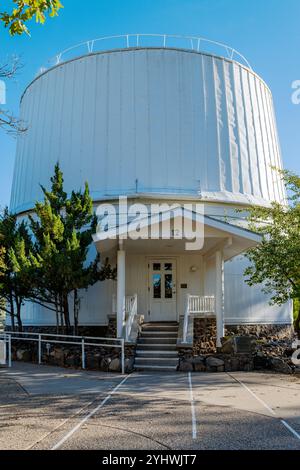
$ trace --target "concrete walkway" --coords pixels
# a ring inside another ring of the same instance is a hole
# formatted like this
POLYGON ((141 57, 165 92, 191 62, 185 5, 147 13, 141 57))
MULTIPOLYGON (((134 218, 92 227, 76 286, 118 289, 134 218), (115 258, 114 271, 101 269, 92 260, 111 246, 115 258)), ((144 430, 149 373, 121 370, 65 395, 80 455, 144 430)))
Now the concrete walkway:
POLYGON ((185 449, 300 449, 300 379, 295 377, 260 373, 206 374, 168 373, 136 373, 126 376, 96 372, 87 372, 17 363, 10 369, 0 369, 0 449, 185 449))

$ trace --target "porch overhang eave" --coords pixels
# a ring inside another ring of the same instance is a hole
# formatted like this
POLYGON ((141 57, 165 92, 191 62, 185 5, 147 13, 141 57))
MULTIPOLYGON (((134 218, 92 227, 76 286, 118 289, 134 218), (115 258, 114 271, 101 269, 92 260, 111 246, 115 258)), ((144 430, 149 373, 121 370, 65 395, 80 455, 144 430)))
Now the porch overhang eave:
MULTIPOLYGON (((209 229, 215 233, 217 238, 224 240, 224 245, 223 249, 225 260, 228 260, 260 244, 262 240, 262 236, 250 230, 207 216, 203 216, 204 233, 205 235, 205 229, 209 229)), ((103 254, 116 250, 120 240, 130 240, 131 246, 142 241, 144 243, 151 243, 155 251, 155 243, 162 239, 151 238, 139 240, 133 240, 130 236, 131 231, 130 224, 124 224, 104 232, 99 232, 93 236, 93 240, 96 246, 97 250, 103 254)), ((149 228, 152 224, 149 216, 139 223, 141 229, 149 228)), ((186 211, 184 217, 195 221, 195 213, 186 211)), ((183 240, 177 240, 170 238, 175 245, 183 240)), ((204 256, 206 254, 204 248, 203 253, 204 256)))

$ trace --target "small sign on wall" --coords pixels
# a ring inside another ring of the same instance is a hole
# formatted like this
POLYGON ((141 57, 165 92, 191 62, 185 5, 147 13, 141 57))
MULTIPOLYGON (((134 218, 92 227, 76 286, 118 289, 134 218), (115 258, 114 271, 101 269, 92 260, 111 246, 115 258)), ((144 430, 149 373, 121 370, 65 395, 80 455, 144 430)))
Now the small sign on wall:
POLYGON ((187 289, 188 287, 188 285, 186 284, 181 284, 180 288, 181 286, 181 289, 187 289))
POLYGON ((4 341, 0 341, 0 365, 6 365, 6 342, 4 341))

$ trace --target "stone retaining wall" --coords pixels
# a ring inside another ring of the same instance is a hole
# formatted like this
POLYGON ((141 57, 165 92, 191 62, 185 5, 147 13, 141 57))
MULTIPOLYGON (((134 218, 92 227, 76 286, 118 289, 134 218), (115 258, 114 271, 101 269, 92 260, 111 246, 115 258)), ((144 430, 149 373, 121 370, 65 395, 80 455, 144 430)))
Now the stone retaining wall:
MULTIPOLYGON (((269 342, 289 342, 293 340, 294 332, 292 325, 227 325, 225 328, 225 337, 229 337, 234 335, 245 336, 253 336, 258 340, 269 342)), ((194 318, 194 336, 193 351, 194 355, 205 354, 216 354, 216 320, 209 318, 206 319, 194 318)))

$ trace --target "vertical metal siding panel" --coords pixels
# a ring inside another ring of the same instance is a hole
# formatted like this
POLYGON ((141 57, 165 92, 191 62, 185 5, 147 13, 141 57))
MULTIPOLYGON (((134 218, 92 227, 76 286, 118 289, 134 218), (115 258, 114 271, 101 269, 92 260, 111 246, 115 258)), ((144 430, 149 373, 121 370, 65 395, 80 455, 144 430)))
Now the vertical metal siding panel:
POLYGON ((259 87, 258 83, 259 79, 256 77, 253 78, 255 94, 253 92, 253 103, 255 111, 255 116, 257 143, 259 151, 259 164, 261 183, 261 190, 263 198, 267 201, 269 200, 269 191, 266 165, 264 145, 263 133, 260 112, 260 98, 259 87))
POLYGON ((36 93, 34 103, 33 113, 34 117, 34 138, 32 147, 30 155, 27 156, 28 160, 27 167, 28 170, 27 175, 27 181, 28 185, 27 192, 27 199, 30 203, 31 200, 37 199, 36 197, 39 187, 39 183, 37 179, 40 174, 40 157, 41 153, 38 145, 39 141, 39 135, 43 133, 43 128, 41 120, 41 96, 43 92, 43 82, 41 82, 39 87, 36 88, 36 93))
MULTIPOLYGON (((270 121, 270 125, 273 144, 274 160, 274 164, 277 169, 282 169, 281 152, 279 146, 275 115, 274 114, 274 110, 272 96, 270 92, 268 92, 267 97, 267 104, 270 121)), ((285 199, 285 191, 283 183, 281 176, 276 171, 274 175, 276 184, 277 194, 277 201, 284 203, 285 199)))
MULTIPOLYGON (((60 146, 58 158, 61 166, 64 172, 69 172, 72 166, 77 165, 77 160, 75 155, 73 154, 75 150, 72 146, 74 127, 73 122, 73 118, 76 96, 74 96, 75 90, 75 79, 76 71, 74 61, 62 68, 63 80, 62 89, 63 93, 61 107, 62 113, 60 117, 61 122, 60 139, 60 146)), ((77 184, 77 177, 73 184, 77 184)), ((53 160, 50 164, 53 165, 53 160)))
POLYGON ((180 90, 181 99, 180 100, 180 108, 181 124, 180 126, 181 136, 180 167, 178 169, 178 183, 176 186, 182 193, 185 189, 188 194, 191 189, 197 189, 197 182, 193 171, 194 163, 193 158, 194 154, 193 147, 193 101, 191 91, 192 84, 191 75, 191 58, 190 54, 185 62, 183 55, 180 60, 181 81, 180 90))
MULTIPOLYGON (((45 153, 49 151, 45 146, 45 141, 48 130, 46 125, 48 116, 47 105, 47 99, 49 92, 49 81, 46 75, 39 85, 39 91, 41 98, 39 104, 39 111, 38 118, 39 124, 36 133, 36 137, 37 143, 35 151, 37 152, 38 157, 38 161, 37 165, 32 168, 31 171, 34 176, 32 183, 35 186, 33 190, 33 200, 42 198, 42 193, 40 190, 39 183, 46 184, 46 182, 43 177, 45 165, 44 157, 45 153)), ((50 147, 51 151, 52 153, 52 147, 50 147)), ((49 180, 47 183, 49 184, 49 180)))
POLYGON ((237 120, 239 132, 240 156, 240 163, 242 183, 242 193, 247 194, 251 194, 252 189, 251 184, 249 178, 249 165, 248 144, 248 140, 245 117, 245 113, 243 96, 243 92, 241 78, 241 72, 240 67, 234 64, 234 84, 236 100, 236 104, 237 120))
POLYGON ((213 59, 213 64, 214 88, 216 108, 215 110, 216 112, 217 137, 218 155, 218 163, 220 182, 220 190, 225 192, 226 188, 226 172, 223 155, 222 141, 223 141, 222 137, 224 124, 223 125, 222 104, 222 83, 221 79, 219 75, 218 66, 218 59, 213 59))
MULTIPOLYGON (((278 167, 283 169, 282 153, 279 138, 277 126, 277 121, 276 119, 274 105, 272 96, 270 94, 270 106, 273 118, 273 123, 275 136, 275 140, 277 149, 278 167)), ((280 202, 286 202, 287 198, 287 194, 285 186, 283 181, 281 177, 279 177, 280 183, 280 202)))
MULTIPOLYGON (((81 140, 81 164, 82 174, 78 175, 81 180, 81 188, 87 178, 86 174, 89 175, 88 181, 91 193, 93 190, 95 179, 100 178, 99 172, 95 166, 94 144, 95 126, 95 108, 97 105, 94 92, 95 91, 96 73, 96 56, 92 56, 89 60, 84 60, 82 65, 84 68, 84 80, 82 84, 83 90, 82 116, 81 117, 83 130, 81 140)), ((100 160, 102 154, 98 154, 98 159, 100 160)))
MULTIPOLYGON (((52 161, 52 175, 54 171, 54 164, 62 159, 60 159, 61 150, 60 146, 61 126, 61 118, 63 95, 63 85, 65 74, 65 70, 60 68, 56 69, 55 79, 51 94, 51 98, 53 102, 53 110, 51 128, 51 148, 48 150, 49 154, 49 160, 52 161)), ((64 176, 65 180, 67 177, 67 173, 64 176)))
POLYGON ((267 97, 266 95, 267 91, 264 85, 261 83, 262 96, 263 110, 266 128, 267 144, 269 160, 268 169, 268 177, 270 185, 272 189, 272 200, 276 200, 277 196, 276 187, 276 182, 274 178, 274 170, 271 168, 274 167, 274 157, 272 143, 273 138, 272 137, 270 130, 269 115, 267 105, 267 97))
POLYGON ((249 179, 251 180, 252 192, 253 196, 260 196, 257 192, 257 188, 259 188, 259 180, 257 160, 256 149, 256 145, 254 125, 253 109, 252 105, 251 96, 251 92, 249 84, 249 71, 242 69, 242 79, 244 95, 245 117, 246 121, 248 140, 249 164, 249 179))
POLYGON ((138 191, 147 191, 150 187, 150 162, 152 151, 152 143, 150 137, 150 114, 148 102, 149 95, 148 58, 148 52, 140 53, 140 52, 134 55, 134 66, 135 88, 134 104, 135 120, 135 125, 136 133, 135 137, 136 163, 135 175, 138 180, 138 191))
POLYGON ((165 129, 166 127, 166 169, 167 167, 166 176, 166 187, 174 187, 174 182, 176 182, 178 178, 178 168, 180 164, 180 140, 179 136, 180 132, 180 113, 178 103, 180 90, 179 73, 178 67, 179 67, 177 54, 172 54, 170 55, 166 54, 165 57, 167 71, 168 69, 167 82, 165 85, 165 96, 166 118, 165 129))
POLYGON ((218 150, 219 152, 218 143, 217 121, 216 110, 216 100, 215 95, 214 82, 213 59, 207 55, 205 58, 205 72, 206 104, 207 136, 207 159, 208 163, 207 174, 208 182, 207 191, 216 191, 220 190, 220 178, 219 167, 218 150))
POLYGON ((149 51, 148 58, 151 59, 151 65, 148 69, 149 83, 149 128, 151 144, 150 165, 150 183, 152 190, 158 192, 162 191, 164 184, 164 175, 167 170, 165 163, 165 121, 163 113, 164 89, 163 85, 164 77, 164 72, 162 66, 162 51, 159 51, 158 54, 153 55, 153 51, 149 51))
MULTIPOLYGON (((16 212, 19 206, 23 205, 22 194, 20 192, 21 176, 23 172, 23 164, 25 152, 26 141, 29 132, 19 135, 17 142, 16 154, 14 166, 13 180, 12 185, 10 207, 11 211, 16 212)), ((26 100, 23 104, 21 112, 21 118, 24 122, 27 127, 29 125, 28 112, 28 101, 26 100)))
POLYGON ((135 141, 135 117, 134 94, 134 58, 132 54, 127 54, 127 53, 121 56, 121 69, 122 73, 121 78, 121 107, 120 111, 121 115, 121 133, 120 138, 121 148, 120 148, 122 164, 121 183, 122 192, 130 192, 131 193, 135 191, 135 184, 136 174, 135 170, 136 166, 135 141))
POLYGON ((120 141, 121 129, 121 115, 120 111, 121 105, 121 54, 111 54, 108 60, 108 104, 109 108, 108 125, 108 137, 107 174, 107 186, 111 192, 112 191, 121 194, 121 177, 124 165, 121 159, 121 145, 120 141))
POLYGON ((82 162, 83 158, 82 151, 82 136, 86 131, 87 123, 83 121, 82 117, 83 113, 84 96, 85 96, 83 87, 84 79, 84 60, 74 62, 74 76, 72 77, 73 87, 71 123, 72 127, 71 140, 68 144, 69 144, 71 151, 69 157, 68 164, 66 161, 64 166, 66 189, 69 193, 72 189, 78 190, 81 185, 82 177, 82 162))
POLYGON ((231 183, 232 192, 237 193, 241 192, 240 181, 240 169, 239 162, 240 158, 239 153, 239 146, 238 141, 239 141, 237 125, 235 102, 234 89, 233 70, 232 65, 224 60, 224 78, 226 94, 226 98, 228 119, 228 129, 229 137, 230 153, 231 183))
POLYGON ((199 80, 199 84, 196 86, 199 88, 200 98, 200 106, 199 115, 197 118, 199 125, 199 145, 196 158, 199 159, 200 173, 200 185, 199 189, 201 194, 201 190, 208 190, 208 152, 207 129, 208 124, 207 117, 207 107, 206 86, 205 65, 204 58, 202 55, 199 63, 200 69, 199 80))
POLYGON ((192 189, 196 192, 200 192, 201 185, 206 183, 205 167, 203 163, 206 157, 205 127, 204 110, 204 100, 203 87, 201 83, 202 73, 202 61, 196 56, 192 55, 191 85, 192 105, 192 123, 193 145, 193 170, 195 185, 192 189))
POLYGON ((254 194, 262 199, 264 197, 262 179, 263 179, 262 175, 265 170, 260 157, 262 150, 261 133, 260 128, 258 120, 257 102, 257 98, 255 84, 255 78, 253 74, 249 73, 248 78, 249 88, 252 113, 252 121, 254 137, 255 153, 255 158, 253 163, 256 165, 258 178, 257 185, 254 189, 254 194))
POLYGON ((266 170, 266 179, 268 190, 268 200, 274 200, 274 194, 272 181, 270 179, 270 164, 271 164, 268 145, 268 138, 264 112, 263 96, 263 92, 261 83, 258 79, 257 83, 258 101, 260 121, 261 125, 262 133, 262 138, 264 150, 264 158, 266 170))
POLYGON ((20 190, 20 195, 26 208, 30 200, 30 190, 32 186, 31 181, 32 173, 36 174, 36 170, 32 163, 33 156, 35 143, 35 128, 36 124, 35 111, 37 103, 37 87, 35 90, 31 90, 31 96, 29 108, 29 119, 30 125, 27 132, 27 139, 26 139, 24 156, 22 164, 22 168, 20 190))
MULTIPOLYGON (((274 134, 274 124, 272 112, 270 106, 270 92, 266 88, 266 112, 267 110, 269 128, 272 157, 272 164, 274 168, 279 168, 278 164, 279 164, 277 152, 277 148, 276 141, 274 134)), ((272 172, 274 184, 274 188, 275 200, 278 201, 280 200, 280 194, 281 190, 279 180, 280 179, 277 171, 272 169, 272 172)))
MULTIPOLYGON (((44 139, 43 156, 44 164, 41 170, 41 174, 36 176, 40 179, 38 182, 42 184, 48 189, 50 185, 50 177, 53 175, 55 163, 57 162, 57 155, 53 151, 53 143, 56 138, 54 131, 55 125, 55 121, 57 118, 55 111, 55 96, 57 77, 57 69, 54 74, 47 74, 43 77, 47 82, 47 89, 46 112, 44 127, 44 139)), ((62 164, 62 169, 65 173, 65 167, 62 164)), ((36 123, 34 123, 34 128, 36 128, 36 123)), ((36 171, 34 168, 30 171, 36 171)))
POLYGON ((96 71, 94 95, 95 106, 94 107, 94 139, 92 147, 93 163, 93 176, 91 176, 91 190, 95 198, 98 199, 107 193, 108 189, 107 185, 108 157, 108 139, 109 107, 108 80, 108 55, 100 55, 96 57, 96 71))

